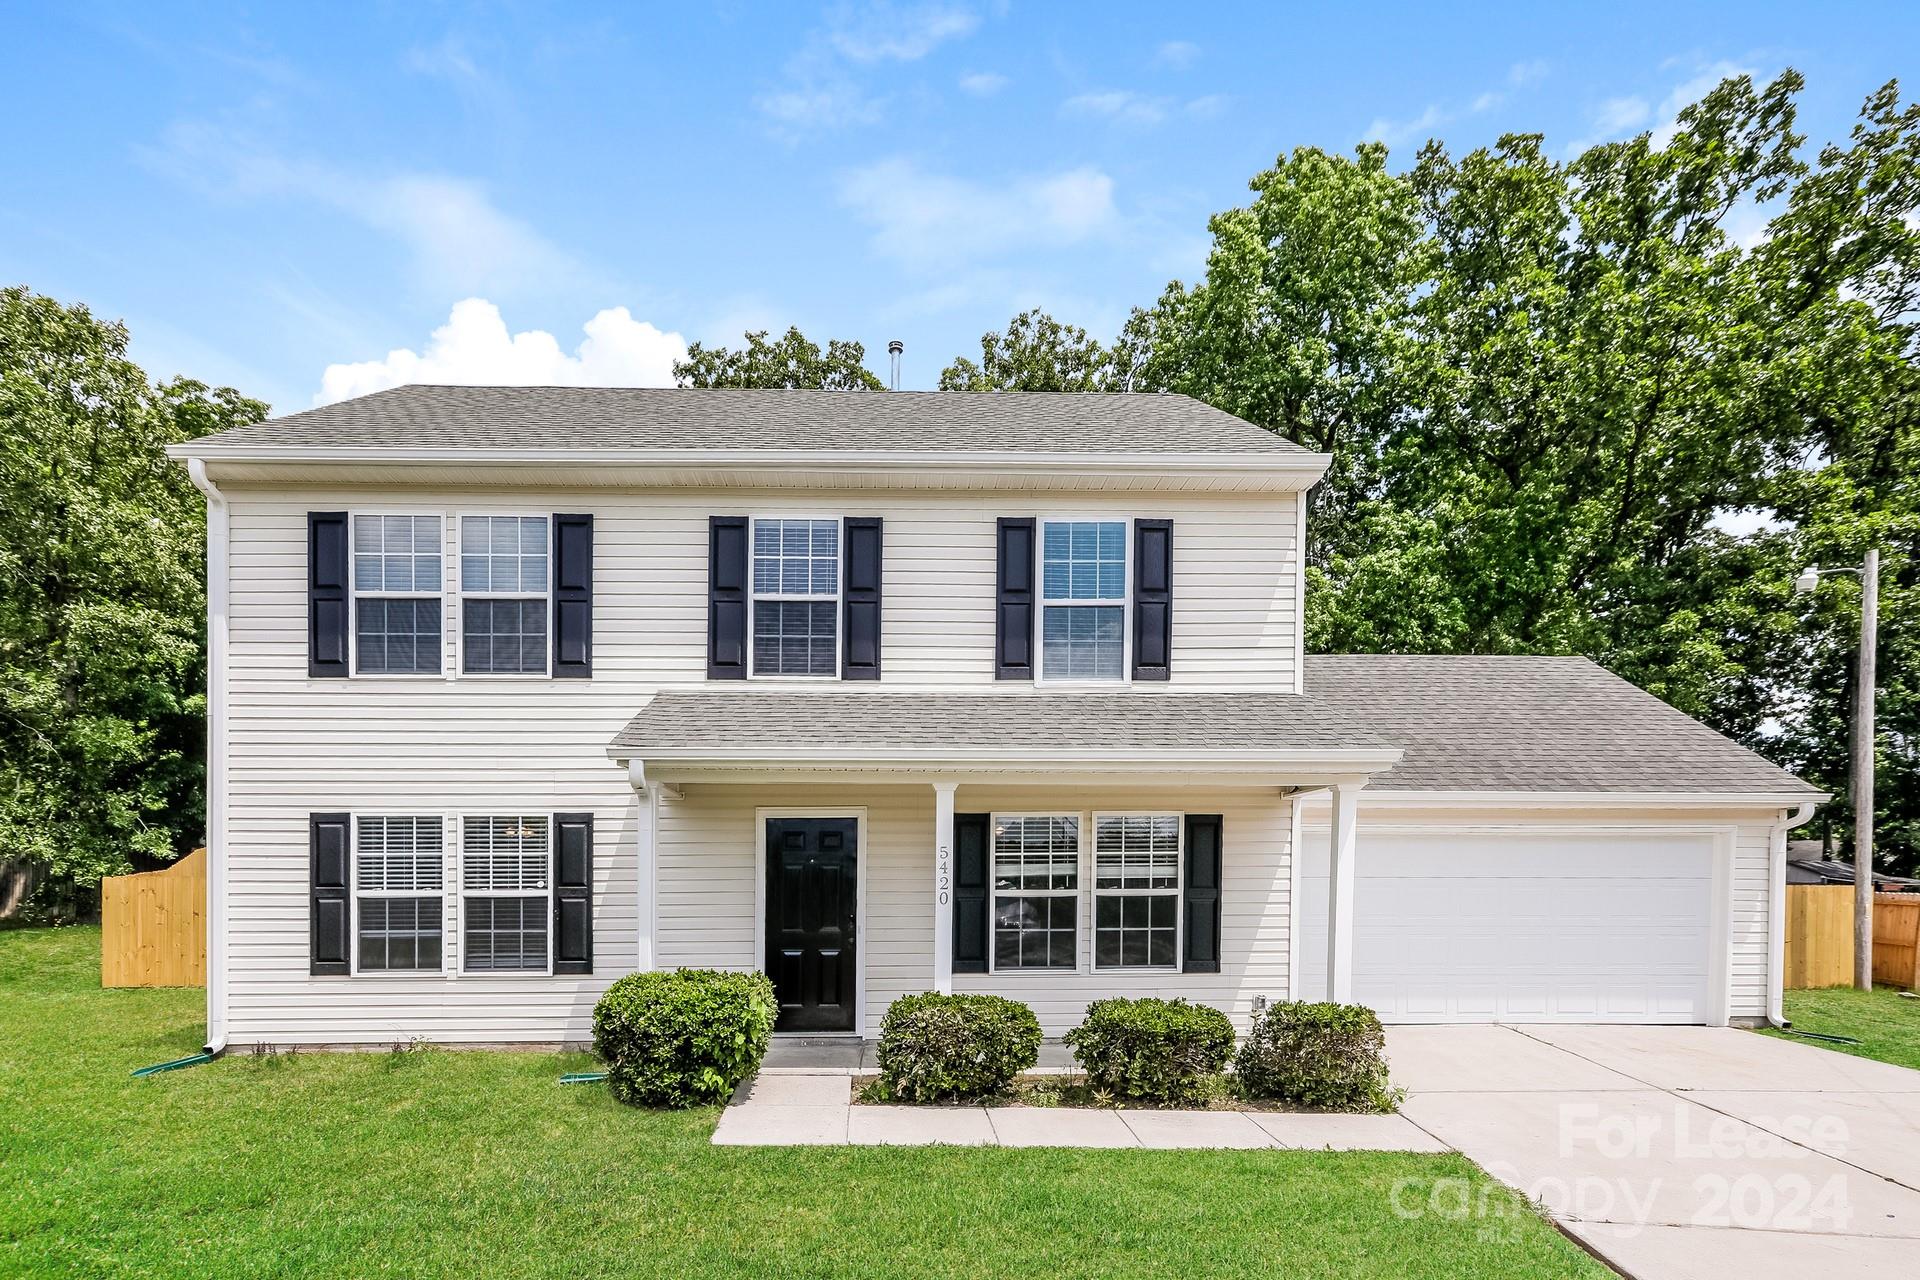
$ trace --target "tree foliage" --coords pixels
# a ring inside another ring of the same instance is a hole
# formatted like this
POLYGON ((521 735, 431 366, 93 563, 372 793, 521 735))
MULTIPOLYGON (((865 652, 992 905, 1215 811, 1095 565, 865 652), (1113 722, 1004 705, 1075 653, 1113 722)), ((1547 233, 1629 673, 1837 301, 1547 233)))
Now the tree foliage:
MULTIPOLYGON (((1172 285, 1126 329, 1130 389, 1177 389, 1333 456, 1310 521, 1309 644, 1314 650, 1583 653, 1845 796, 1847 707, 1859 606, 1858 580, 1833 576, 1808 603, 1789 587, 1800 564, 1857 564, 1869 544, 1883 550, 1880 821, 1883 843, 1905 867, 1920 861, 1920 658, 1913 635, 1920 528, 1920 374, 1920 113, 1890 83, 1869 97, 1851 139, 1808 160, 1794 124, 1801 78, 1790 70, 1765 86, 1732 77, 1682 113, 1668 138, 1643 135, 1557 160, 1539 135, 1515 134, 1459 157, 1430 142, 1407 172, 1392 172, 1384 147, 1363 144, 1350 158, 1301 147, 1252 179, 1250 204, 1215 216, 1204 278, 1172 285), (1736 537, 1725 525, 1740 512, 1763 517, 1759 530, 1736 537)), ((983 342, 983 363, 957 362, 955 385, 1069 385, 1108 354, 1081 332, 1030 312, 983 342)))
POLYGON ((27 862, 81 886, 129 868, 132 856, 163 860, 189 849, 202 837, 204 662, 204 504, 182 470, 162 454, 164 445, 264 417, 265 405, 185 379, 154 386, 126 356, 126 329, 19 287, 0 289, 0 861, 27 862))
POLYGON ((1140 327, 1150 321, 1146 313, 1137 311, 1133 320, 1112 347, 1106 347, 1079 327, 1061 323, 1036 308, 1016 315, 1002 332, 990 331, 982 336, 980 363, 961 356, 941 372, 938 386, 943 391, 1125 392, 1138 389, 1141 361, 1149 346, 1140 327))
POLYGON ((698 342, 689 345, 687 359, 674 363, 673 374, 680 385, 689 387, 726 388, 853 390, 883 391, 883 381, 864 367, 864 346, 857 342, 830 339, 825 352, 793 326, 780 338, 769 343, 766 330, 745 333, 746 346, 734 349, 721 346, 709 348, 698 342))

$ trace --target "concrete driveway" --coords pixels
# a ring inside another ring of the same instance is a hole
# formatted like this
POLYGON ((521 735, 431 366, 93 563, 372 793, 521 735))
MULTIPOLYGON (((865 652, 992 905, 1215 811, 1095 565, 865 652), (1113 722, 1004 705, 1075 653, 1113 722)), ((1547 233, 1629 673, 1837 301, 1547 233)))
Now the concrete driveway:
MULTIPOLYGON (((1920 1275, 1920 1072, 1738 1030, 1691 1027, 1593 1026, 1408 1026, 1388 1030, 1393 1078, 1410 1090, 1403 1114, 1537 1202, 1592 1250, 1637 1280, 1738 1276, 1860 1280, 1920 1275)), ((1396 1210, 1411 1214, 1479 1214, 1497 1231, 1498 1211, 1444 1186, 1396 1188, 1396 1210)))

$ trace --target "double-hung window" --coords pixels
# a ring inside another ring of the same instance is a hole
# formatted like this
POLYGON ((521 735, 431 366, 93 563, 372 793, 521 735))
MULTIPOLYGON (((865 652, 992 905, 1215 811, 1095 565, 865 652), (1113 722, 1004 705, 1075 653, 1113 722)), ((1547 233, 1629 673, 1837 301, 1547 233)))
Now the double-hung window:
POLYGON ((355 836, 355 898, 357 972, 436 971, 442 968, 443 908, 443 821, 437 816, 359 816, 355 836))
POLYGON ((1079 905, 1080 819, 1077 815, 997 815, 993 818, 992 859, 994 895, 994 933, 993 966, 996 971, 1023 969, 1072 969, 1078 966, 1077 930, 1079 905))
POLYGON ((752 674, 759 676, 792 676, 837 677, 839 670, 838 617, 840 593, 841 528, 839 519, 791 518, 754 518, 752 534, 752 674))
POLYGON ((549 967, 549 922, 551 918, 550 818, 544 815, 470 816, 463 820, 462 876, 463 968, 470 972, 546 972, 549 967))
POLYGON ((1182 854, 1182 817, 1174 814, 1094 815, 1094 963, 1096 968, 1173 967, 1177 964, 1182 854))
POLYGON ((550 616, 549 523, 547 516, 503 515, 464 515, 460 517, 460 583, 462 598, 461 670, 465 674, 547 675, 549 671, 548 621, 550 616))
POLYGON ((352 574, 356 673, 395 675, 438 674, 442 671, 442 528, 440 515, 409 515, 357 514, 352 517, 352 574))
POLYGON ((1041 680, 1122 680, 1126 668, 1125 629, 1128 596, 1127 525, 1125 521, 1043 520, 1040 539, 1041 619, 1041 680))

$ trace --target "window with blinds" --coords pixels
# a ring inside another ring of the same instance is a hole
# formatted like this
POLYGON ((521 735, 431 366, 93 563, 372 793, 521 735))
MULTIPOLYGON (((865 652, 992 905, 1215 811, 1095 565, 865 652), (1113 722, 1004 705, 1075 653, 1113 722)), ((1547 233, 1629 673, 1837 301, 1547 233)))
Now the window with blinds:
POLYGON ((551 875, 550 818, 545 815, 471 816, 463 820, 462 862, 463 934, 463 967, 469 971, 547 971, 549 964, 549 922, 551 915, 551 875))

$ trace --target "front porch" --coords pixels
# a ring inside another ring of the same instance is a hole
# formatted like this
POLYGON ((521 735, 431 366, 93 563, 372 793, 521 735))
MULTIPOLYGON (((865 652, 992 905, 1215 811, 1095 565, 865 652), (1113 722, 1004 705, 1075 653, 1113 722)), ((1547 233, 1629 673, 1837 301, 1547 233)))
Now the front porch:
MULTIPOLYGON (((640 806, 641 965, 765 969, 782 995, 782 1029, 873 1038, 891 1000, 920 991, 1000 994, 1028 1003, 1051 1038, 1077 1025, 1090 1001, 1116 995, 1182 997, 1219 1008, 1243 1028, 1261 1003, 1290 997, 1298 970, 1297 797, 1309 792, 1329 794, 1336 837, 1326 935, 1335 999, 1352 990, 1352 863, 1357 795, 1370 775, 1396 761, 1399 752, 1327 723, 1308 700, 1291 695, 759 692, 656 697, 608 749, 626 767, 640 806)), ((820 1049, 820 1060, 855 1065, 849 1050, 820 1049)))

